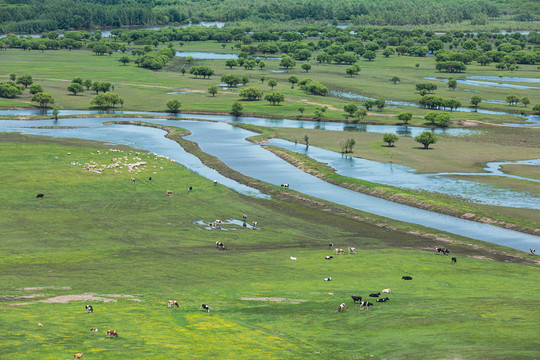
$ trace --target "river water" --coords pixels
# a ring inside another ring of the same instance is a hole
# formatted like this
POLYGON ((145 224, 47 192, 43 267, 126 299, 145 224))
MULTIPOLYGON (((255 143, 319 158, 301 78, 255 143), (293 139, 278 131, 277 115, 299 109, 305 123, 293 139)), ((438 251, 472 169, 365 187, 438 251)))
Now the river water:
MULTIPOLYGON (((327 183, 298 169, 259 146, 244 139, 254 133, 233 126, 229 124, 190 120, 145 119, 144 121, 167 125, 179 126, 188 129, 193 134, 185 138, 198 143, 202 150, 219 158, 231 168, 252 177, 274 184, 290 183, 291 189, 316 197, 382 216, 413 223, 476 239, 507 246, 525 251, 540 245, 540 237, 504 229, 490 225, 474 222, 415 208, 366 195, 327 183)), ((211 180, 217 179, 221 183, 243 193, 257 196, 258 192, 227 179, 201 164, 195 157, 185 152, 178 144, 163 138, 164 132, 158 129, 125 125, 104 126, 102 122, 118 119, 98 118, 84 118, 80 119, 42 120, 25 121, 7 120, 0 121, 0 131, 104 141, 113 144, 122 144, 168 156, 189 169, 211 180), (52 129, 34 128, 37 126, 84 126, 84 128, 68 129, 52 129)))

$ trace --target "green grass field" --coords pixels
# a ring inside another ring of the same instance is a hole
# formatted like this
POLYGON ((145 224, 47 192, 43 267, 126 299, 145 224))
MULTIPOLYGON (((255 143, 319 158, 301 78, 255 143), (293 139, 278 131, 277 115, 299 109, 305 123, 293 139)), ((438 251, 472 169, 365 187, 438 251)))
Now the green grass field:
POLYGON ((488 250, 448 244, 459 261, 452 266, 449 257, 435 255, 431 248, 433 241, 279 201, 248 198, 200 177, 167 160, 118 146, 125 152, 110 152, 110 146, 85 141, 4 134, 0 139, 0 154, 3 166, 0 176, 0 221, 2 233, 0 269, 2 284, 0 292, 1 344, 2 359, 48 359, 69 358, 82 351, 85 359, 156 358, 209 359, 289 359, 413 358, 532 359, 539 356, 537 311, 540 305, 539 267, 507 257, 511 262, 493 261, 488 250), (82 169, 85 163, 109 164, 112 157, 128 156, 129 162, 145 161, 149 164, 139 173, 129 173, 126 168, 106 169, 101 175, 82 169), (244 229, 238 225, 224 225, 222 229, 207 230, 195 222, 218 219, 240 219, 243 212, 259 224, 259 230, 244 229), (352 303, 351 295, 366 295, 391 287, 390 301, 362 310, 352 303), (357 246, 358 255, 339 255, 331 261, 324 260, 329 241, 341 247, 357 246), (62 301, 89 293, 109 301, 62 301), (119 332, 119 339, 106 339, 105 330, 113 329, 119 332), (223 253, 214 247, 217 240, 225 242, 229 250, 223 253), (179 300, 180 308, 167 308, 168 299, 179 300), (85 304, 93 304, 94 314, 84 314, 85 304), (209 314, 199 309, 202 302, 212 306, 209 314), (339 313, 335 310, 344 301, 348 311, 339 313), (413 281, 400 280, 403 275, 413 276, 413 281), (34 199, 37 192, 46 194, 43 199, 34 199), (332 282, 322 281, 330 275, 332 282))

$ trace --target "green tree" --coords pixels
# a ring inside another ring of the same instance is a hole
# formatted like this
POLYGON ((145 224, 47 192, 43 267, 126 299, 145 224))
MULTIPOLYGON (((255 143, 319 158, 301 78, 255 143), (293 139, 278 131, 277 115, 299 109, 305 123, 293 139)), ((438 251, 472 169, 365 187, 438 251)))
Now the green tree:
POLYGON ((26 88, 32 84, 33 82, 33 80, 31 75, 26 74, 21 76, 17 79, 16 83, 19 84, 23 85, 26 88))
POLYGON ((236 59, 230 58, 232 59, 227 59, 225 63, 227 67, 230 67, 228 68, 232 69, 232 67, 234 67, 238 65, 238 63, 236 59))
POLYGON ((218 86, 214 85, 210 85, 208 88, 208 93, 212 94, 213 97, 217 94, 218 90, 218 86))
POLYGON ((298 77, 295 75, 291 75, 288 79, 288 81, 292 84, 291 89, 294 89, 294 85, 299 81, 298 77))
POLYGON ((379 111, 382 111, 384 108, 386 103, 384 99, 379 99, 375 100, 375 105, 379 111))
POLYGON ((398 84, 396 83, 401 82, 401 79, 399 77, 395 76, 393 76, 390 81, 394 83, 394 84, 398 84))
POLYGON ((418 71, 419 66, 420 68, 420 63, 415 63, 415 66, 418 71))
POLYGON ((236 74, 225 74, 220 77, 221 82, 226 84, 230 87, 235 87, 239 84, 240 84, 242 80, 240 76, 236 74))
POLYGON ((393 147, 395 143, 399 140, 399 137, 396 135, 392 133, 384 133, 383 136, 383 141, 387 143, 389 147, 393 147))
POLYGON ((309 71, 311 68, 312 67, 310 63, 303 63, 301 66, 302 69, 305 70, 306 73, 309 72, 309 71))
POLYGON ((267 101, 271 103, 273 104, 271 105, 278 105, 285 100, 285 96, 283 94, 279 93, 274 93, 268 94, 263 98, 267 101))
POLYGON ((368 50, 367 51, 366 50, 362 56, 362 57, 368 60, 369 61, 373 61, 376 57, 376 53, 374 51, 368 50))
POLYGON ((108 51, 108 47, 104 44, 97 44, 92 48, 92 52, 93 52, 100 56, 104 55, 108 51))
POLYGON ((73 79, 72 79, 71 83, 76 83, 82 85, 83 83, 83 79, 81 77, 77 77, 73 79))
POLYGON ((262 82, 260 83, 263 84, 266 78, 265 75, 260 75, 262 76, 258 79, 262 82))
POLYGON ((530 99, 526 96, 525 96, 521 98, 521 102, 524 106, 525 107, 530 104, 530 99))
POLYGON ((11 73, 9 74, 10 80, 10 81, 14 81, 12 82, 16 81, 16 75, 15 73, 11 73))
POLYGON ((353 77, 353 75, 357 75, 360 70, 360 68, 359 67, 355 65, 350 65, 352 66, 347 67, 345 71, 347 75, 350 75, 350 77, 353 77))
POLYGON ((128 62, 129 64, 130 60, 129 56, 125 55, 121 57, 118 61, 122 63, 123 63, 124 67, 128 62))
POLYGON ((435 144, 438 140, 436 136, 431 132, 427 131, 424 131, 419 135, 414 138, 415 141, 424 145, 424 149, 428 149, 430 144, 435 144))
POLYGON ((435 111, 430 111, 432 112, 429 112, 424 115, 424 119, 428 121, 432 124, 435 124, 435 120, 437 116, 439 113, 435 111))
POLYGON ((327 110, 329 108, 326 106, 316 106, 314 113, 316 119, 321 119, 327 110))
POLYGON ((177 99, 171 99, 167 101, 166 105, 169 111, 173 113, 177 113, 179 110, 181 106, 181 102, 177 99))
POLYGON ((296 61, 290 57, 285 55, 281 58, 279 65, 281 67, 283 67, 287 69, 288 71, 288 69, 293 67, 296 66, 296 61))
POLYGON ((263 95, 263 91, 261 89, 254 87, 249 87, 251 88, 246 88, 242 90, 239 94, 240 97, 248 101, 254 101, 259 100, 261 99, 263 95))
POLYGON ((476 108, 482 100, 482 98, 481 97, 477 95, 473 95, 470 101, 472 105, 476 108))
POLYGON ((352 117, 357 110, 358 110, 358 106, 357 105, 353 103, 349 103, 344 106, 344 111, 349 114, 345 116, 348 117, 352 117))
POLYGON ((49 104, 54 104, 55 100, 51 94, 43 92, 39 92, 41 93, 34 94, 31 100, 32 101, 38 102, 39 104, 42 108, 46 108, 49 104))
POLYGON ((457 81, 455 79, 451 78, 449 78, 448 81, 448 86, 451 90, 455 90, 455 89, 457 86, 457 81))
POLYGON ((58 121, 59 109, 59 107, 58 106, 54 106, 52 113, 53 116, 56 121, 58 121))
POLYGON ((86 79, 88 80, 85 80, 83 84, 86 88, 86 90, 90 90, 90 89, 92 86, 92 81, 90 79, 86 79))
POLYGON ((78 83, 71 83, 67 88, 68 91, 72 92, 75 97, 78 94, 76 93, 80 93, 84 92, 84 89, 82 85, 78 83))
POLYGON ((510 103, 508 104, 511 105, 516 105, 521 100, 515 95, 509 95, 507 96, 506 97, 506 102, 510 103))
POLYGON ((38 84, 32 84, 29 89, 30 93, 34 95, 40 92, 44 92, 43 88, 38 84))
POLYGON ((410 112, 402 112, 398 114, 397 118, 401 121, 403 121, 406 125, 412 118, 413 114, 410 112))
POLYGON ((41 44, 38 46, 38 50, 41 50, 43 53, 47 48, 47 46, 43 44, 41 44))
POLYGON ((182 73, 183 77, 187 71, 186 67, 184 66, 183 65, 180 69, 180 72, 182 73))
POLYGON ((266 63, 265 62, 261 60, 257 65, 260 69, 261 71, 266 65, 266 63))
POLYGON ((451 123, 451 119, 449 114, 445 112, 444 112, 437 114, 434 121, 437 126, 445 127, 449 125, 451 123))
POLYGON ((354 114, 354 116, 360 120, 363 120, 367 115, 367 110, 365 109, 359 108, 354 114))
POLYGON ((190 63, 194 62, 195 59, 191 56, 187 56, 185 60, 188 64, 192 64, 190 63))
MULTIPOLYGON (((305 111, 305 108, 303 107, 299 107, 297 110, 300 112, 301 116, 302 116, 305 111)), ((539 106, 540 108, 540 105, 539 106)))
POLYGON ((13 98, 17 96, 22 94, 23 88, 21 85, 17 85, 15 82, 11 81, 0 81, 0 97, 7 98, 13 98))
POLYGON ((277 86, 277 81, 273 79, 269 79, 267 83, 272 89, 272 91, 274 87, 277 86))
POLYGON ((539 114, 540 114, 540 104, 535 104, 532 110, 536 113, 539 114))
POLYGON ((240 102, 233 102, 231 110, 231 113, 234 115, 240 115, 244 107, 240 102))
POLYGON ((368 99, 364 101, 363 104, 367 111, 369 111, 374 105, 375 107, 375 101, 370 99, 368 99))

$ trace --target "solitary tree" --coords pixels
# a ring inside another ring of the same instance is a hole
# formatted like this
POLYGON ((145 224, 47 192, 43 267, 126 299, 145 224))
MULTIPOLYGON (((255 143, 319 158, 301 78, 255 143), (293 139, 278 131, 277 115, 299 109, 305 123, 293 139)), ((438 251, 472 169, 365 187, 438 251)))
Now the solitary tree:
POLYGON ((375 101, 373 100, 367 99, 369 100, 365 100, 363 104, 368 111, 371 110, 372 107, 375 106, 375 101))
POLYGON ((344 111, 349 114, 345 116, 348 117, 352 117, 357 110, 358 110, 358 106, 357 105, 353 103, 349 103, 344 106, 344 111))
POLYGON ((428 149, 429 145, 432 144, 436 143, 438 140, 436 136, 431 132, 427 131, 424 131, 419 135, 414 138, 415 141, 424 145, 424 149, 428 149))
POLYGON ((527 96, 523 96, 525 97, 521 98, 521 103, 525 106, 523 107, 527 107, 528 104, 530 104, 530 100, 527 96))
POLYGON ((41 92, 34 95, 31 100, 39 103, 41 107, 45 108, 50 104, 54 104, 55 101, 52 95, 48 93, 42 92, 41 92))
POLYGON ((82 85, 78 83, 71 83, 67 88, 68 91, 72 92, 75 97, 78 94, 76 93, 80 93, 84 92, 84 89, 82 85))
POLYGON ((301 65, 301 68, 307 72, 305 73, 309 72, 309 71, 311 68, 312 67, 310 63, 305 63, 301 65))
POLYGON ((269 79, 267 83, 272 89, 272 91, 274 87, 277 86, 277 81, 273 79, 269 79))
POLYGON ((214 97, 216 93, 217 95, 218 89, 219 88, 215 85, 210 85, 208 88, 208 93, 209 93, 214 97))
POLYGON ((410 112, 402 112, 397 116, 399 120, 404 122, 406 125, 412 118, 413 114, 410 112))
POLYGON ((263 61, 258 61, 260 62, 256 65, 262 70, 266 65, 267 64, 263 61))
POLYGON ((234 115, 240 115, 244 107, 240 102, 233 102, 231 110, 231 113, 234 115))
POLYGON ((287 69, 288 71, 288 69, 293 67, 296 66, 296 61, 290 57, 285 55, 281 58, 279 65, 281 67, 283 67, 287 69))
POLYGON ((383 141, 387 143, 389 147, 393 147, 395 142, 397 142, 399 139, 400 138, 396 135, 392 133, 384 133, 383 136, 383 141))
POLYGON ((183 65, 180 69, 180 72, 182 73, 183 77, 187 71, 186 67, 184 66, 183 65))
POLYGON ((472 96, 470 101, 471 103, 475 108, 479 106, 478 105, 482 100, 483 99, 479 96, 477 95, 473 95, 475 96, 472 96))
POLYGON ((291 89, 294 89, 294 85, 299 81, 298 77, 295 75, 291 75, 288 79, 288 81, 292 84, 291 89))
POLYGON ((59 111, 59 107, 58 106, 54 106, 52 113, 53 116, 56 121, 58 120, 59 111))
POLYGON ((264 75, 261 75, 260 79, 258 79, 262 82, 260 83, 263 84, 265 80, 266 79, 264 75))
POLYGON ((305 110, 305 108, 303 107, 299 107, 298 110, 299 111, 301 115, 299 116, 302 116, 305 110))
POLYGON ((233 66, 234 67, 238 65, 238 63, 236 59, 234 59, 230 58, 232 59, 227 59, 225 64, 226 64, 231 70, 233 66))
POLYGON ((390 81, 391 81, 395 84, 396 84, 402 80, 398 77, 397 76, 393 76, 390 81))
POLYGON ((195 59, 191 56, 187 56, 185 60, 188 64, 191 64, 194 60, 195 59))
POLYGON ((167 101, 166 105, 170 112, 171 111, 173 113, 177 113, 179 110, 181 106, 181 102, 179 100, 175 99, 171 99, 167 101))
POLYGON ((451 78, 449 78, 448 81, 448 86, 451 90, 455 90, 455 89, 457 86, 457 81, 455 79, 451 78))
POLYGON ((128 62, 129 64, 130 60, 129 56, 125 55, 123 56, 119 59, 119 62, 123 63, 124 67, 128 62))

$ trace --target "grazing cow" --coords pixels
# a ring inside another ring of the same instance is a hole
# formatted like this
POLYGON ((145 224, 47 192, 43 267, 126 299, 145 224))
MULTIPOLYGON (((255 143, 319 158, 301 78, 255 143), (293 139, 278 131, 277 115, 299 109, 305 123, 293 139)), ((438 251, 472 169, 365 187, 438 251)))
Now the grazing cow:
POLYGON ((218 219, 216 219, 215 222, 216 226, 217 224, 221 225, 222 224, 222 220, 218 219))
POLYGON ((344 312, 345 310, 345 303, 343 303, 341 304, 340 305, 338 309, 338 312, 344 312))
POLYGON ((289 184, 281 184, 281 187, 288 188, 289 188, 289 184))
POLYGON ((40 198, 44 198, 44 194, 40 193, 41 194, 37 194, 36 199, 40 198))
POLYGON ((535 255, 535 249, 530 248, 530 253, 534 255, 535 255))
POLYGON ((147 180, 152 181, 152 177, 148 177, 150 178, 147 180))
POLYGON ((348 247, 348 253, 351 254, 356 254, 356 248, 352 247, 348 247))
POLYGON ((245 214, 243 214, 242 217, 245 222, 247 219, 247 215, 245 214))
POLYGON ((380 296, 380 292, 378 293, 373 293, 368 296, 372 297, 379 297, 380 296))
POLYGON ((86 305, 85 308, 85 313, 93 313, 93 309, 92 305, 86 305))
POLYGON ((131 177, 130 181, 133 183, 137 182, 136 181, 136 179, 132 177, 131 177))
POLYGON ((328 277, 323 280, 325 281, 332 281, 332 278, 330 277, 328 277))
POLYGON ((374 305, 370 302, 362 301, 360 303, 360 307, 368 307, 374 305))
POLYGON ((256 229, 258 225, 258 223, 259 222, 256 221, 252 222, 252 225, 253 229, 256 229))
POLYGON ((338 248, 337 249, 336 247, 335 252, 336 255, 343 254, 345 253, 344 249, 338 248))
POLYGON ((216 186, 218 182, 216 181, 218 180, 213 180, 214 187, 215 186, 216 186))
POLYGON ((333 247, 333 243, 329 243, 328 245, 329 249, 332 249, 333 247))
POLYGON ((191 186, 189 186, 188 191, 190 191, 190 193, 193 189, 193 187, 191 186))
POLYGON ((226 246, 222 243, 219 247, 218 245, 218 249, 222 251, 227 251, 227 250, 226 246))
POLYGON ((222 246, 224 246, 224 244, 220 241, 216 241, 216 248, 218 248, 222 246))
POLYGON ((412 277, 410 276, 402 276, 402 279, 405 280, 412 280, 412 277))
POLYGON ((36 324, 39 326, 37 327, 42 327, 44 326, 40 323, 36 324))
POLYGON ((448 255, 450 252, 450 250, 446 248, 436 248, 437 253, 439 254, 448 255))
POLYGON ((291 255, 290 260, 296 261, 298 259, 296 257, 292 257, 291 255))
POLYGON ((452 257, 451 259, 451 263, 454 264, 457 262, 457 258, 456 257, 452 257))
POLYGON ((333 258, 333 256, 325 256, 325 259, 328 260, 332 260, 333 258))
POLYGON ((172 196, 172 191, 171 190, 167 190, 167 196, 172 196))
POLYGON ((357 301, 361 302, 362 301, 362 297, 360 296, 351 296, 351 299, 352 297, 354 303, 358 302, 357 301))
POLYGON ((96 328, 91 328, 90 331, 97 332, 98 332, 98 329, 96 328))
POLYGON ((78 353, 74 354, 74 359, 81 359, 83 357, 83 353, 78 353))
POLYGON ((385 293, 391 293, 391 289, 384 289, 380 292, 385 293))
POLYGON ((206 310, 207 314, 210 310, 210 309, 208 305, 204 304, 201 305, 202 309, 206 310))
POLYGON ((116 337, 118 338, 118 334, 117 331, 113 330, 107 330, 106 335, 107 338, 116 337))
POLYGON ((247 228, 247 226, 246 222, 243 222, 242 226, 245 228, 247 228))
POLYGON ((179 306, 179 305, 177 301, 175 300, 170 300, 169 299, 168 304, 169 309, 170 307, 174 307, 176 305, 178 308, 179 306))
POLYGON ((383 298, 380 298, 375 301, 377 302, 386 302, 390 299, 387 297, 383 298))

